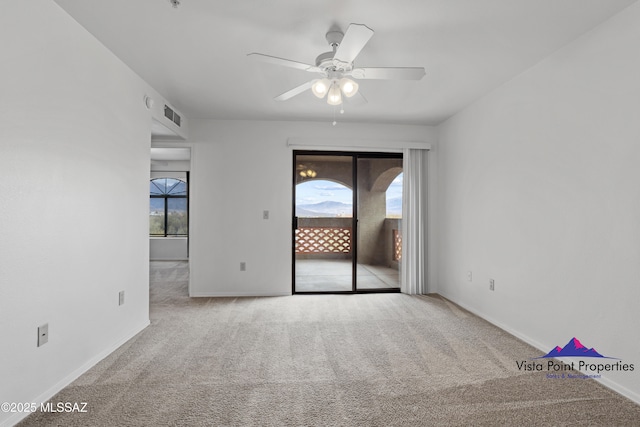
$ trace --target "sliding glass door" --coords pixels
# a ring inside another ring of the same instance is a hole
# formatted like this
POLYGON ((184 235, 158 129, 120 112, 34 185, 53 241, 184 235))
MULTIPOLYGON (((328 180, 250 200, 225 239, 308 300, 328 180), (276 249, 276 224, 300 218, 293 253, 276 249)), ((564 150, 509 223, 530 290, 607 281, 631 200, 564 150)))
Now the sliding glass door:
POLYGON ((399 266, 401 242, 400 226, 402 214, 402 156, 391 157, 387 154, 374 156, 362 153, 357 159, 357 257, 356 282, 358 290, 387 289, 399 289, 400 285, 399 266))
POLYGON ((399 243, 402 200, 402 155, 393 153, 366 153, 294 151, 293 167, 293 293, 399 291, 399 243))
POLYGON ((341 154, 311 154, 295 153, 294 198, 294 292, 353 292, 353 259, 354 255, 353 240, 353 185, 354 173, 352 156, 341 154))

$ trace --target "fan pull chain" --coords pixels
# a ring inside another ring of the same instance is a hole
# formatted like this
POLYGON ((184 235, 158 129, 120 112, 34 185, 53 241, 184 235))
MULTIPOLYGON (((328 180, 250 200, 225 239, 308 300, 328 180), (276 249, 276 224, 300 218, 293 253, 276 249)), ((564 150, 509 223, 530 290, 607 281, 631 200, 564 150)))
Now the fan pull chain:
MULTIPOLYGON (((334 106, 333 109, 333 120, 332 125, 335 126, 336 126, 337 123, 336 118, 336 110, 337 106, 334 106)), ((342 103, 341 105, 340 103, 340 108, 339 112, 341 115, 345 113, 344 107, 344 103, 342 103)))

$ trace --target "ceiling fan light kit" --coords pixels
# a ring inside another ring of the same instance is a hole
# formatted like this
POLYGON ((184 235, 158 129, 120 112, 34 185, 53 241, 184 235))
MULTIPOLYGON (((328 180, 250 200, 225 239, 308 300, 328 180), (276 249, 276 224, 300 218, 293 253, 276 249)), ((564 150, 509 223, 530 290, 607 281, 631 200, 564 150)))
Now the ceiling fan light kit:
MULTIPOLYGON (((305 83, 276 97, 275 100, 280 101, 287 100, 309 89, 318 98, 322 99, 326 96, 328 105, 337 106, 343 104, 343 97, 350 98, 357 94, 359 90, 359 84, 352 79, 416 80, 420 80, 425 74, 424 67, 390 67, 368 68, 354 68, 354 61, 373 35, 374 31, 365 25, 351 23, 344 34, 340 31, 329 31, 325 37, 333 51, 320 54, 316 59, 315 66, 291 60, 258 53, 251 53, 247 56, 266 62, 319 74, 323 77, 305 83)), ((362 102, 367 102, 363 96, 359 96, 362 102)))
POLYGON ((328 78, 318 79, 314 80, 311 86, 312 93, 317 97, 321 99, 327 95, 327 103, 330 105, 340 105, 342 102, 342 94, 348 98, 352 97, 357 93, 359 86, 356 82, 346 77, 342 77, 338 81, 337 77, 330 81, 328 78))

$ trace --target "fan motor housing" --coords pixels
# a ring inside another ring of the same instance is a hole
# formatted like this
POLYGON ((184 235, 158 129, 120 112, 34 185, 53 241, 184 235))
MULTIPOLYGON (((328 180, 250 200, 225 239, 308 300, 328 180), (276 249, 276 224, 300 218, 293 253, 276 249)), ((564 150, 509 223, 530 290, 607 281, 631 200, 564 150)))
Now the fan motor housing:
POLYGON ((327 52, 320 54, 316 59, 316 66, 317 66, 324 69, 327 68, 331 67, 333 64, 333 60, 335 52, 327 52))
POLYGON ((328 31, 325 36, 328 43, 332 48, 332 51, 320 54, 316 59, 316 66, 329 73, 329 72, 336 71, 343 72, 352 70, 354 64, 340 61, 334 58, 337 49, 344 37, 344 33, 340 31, 328 31))
POLYGON ((347 72, 353 69, 353 63, 344 62, 334 58, 335 52, 326 52, 319 55, 316 59, 316 66, 320 68, 326 72, 336 71, 347 72))

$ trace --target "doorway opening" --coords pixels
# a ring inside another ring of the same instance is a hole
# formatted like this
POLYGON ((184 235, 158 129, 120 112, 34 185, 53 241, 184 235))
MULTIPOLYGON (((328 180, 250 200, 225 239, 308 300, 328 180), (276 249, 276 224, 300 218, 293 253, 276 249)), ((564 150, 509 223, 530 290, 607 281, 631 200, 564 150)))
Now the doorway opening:
POLYGON ((293 293, 346 293, 369 292, 400 292, 400 280, 402 197, 402 153, 293 151, 293 228, 292 233, 293 251, 293 293))
POLYGON ((170 296, 184 298, 189 296, 189 215, 190 193, 191 147, 152 146, 151 151, 151 158, 149 188, 149 247, 150 269, 150 299, 154 301, 168 301, 170 296))

